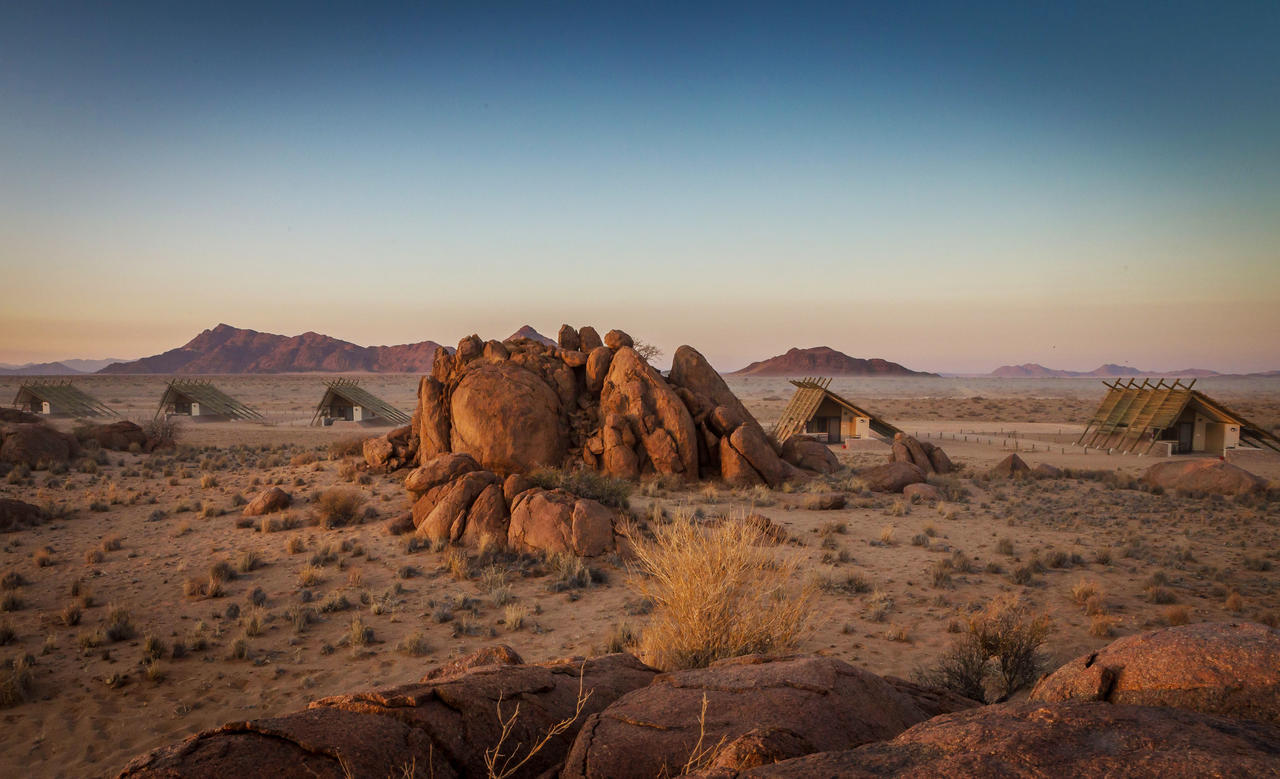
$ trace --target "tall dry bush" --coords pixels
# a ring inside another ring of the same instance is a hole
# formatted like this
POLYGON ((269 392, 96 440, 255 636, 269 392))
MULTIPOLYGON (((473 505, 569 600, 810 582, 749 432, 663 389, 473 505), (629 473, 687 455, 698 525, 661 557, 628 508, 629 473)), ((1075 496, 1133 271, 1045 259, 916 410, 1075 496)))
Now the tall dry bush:
POLYGON ((967 629, 939 659, 933 668, 917 672, 917 677, 924 683, 945 688, 975 700, 993 702, 1007 700, 1012 694, 1034 682, 1044 665, 1044 659, 1039 650, 1054 627, 1048 614, 1034 614, 1028 606, 1015 598, 1001 598, 991 603, 986 610, 969 619, 967 629))
POLYGON ((367 500, 364 494, 356 490, 333 487, 327 489, 318 497, 313 511, 320 525, 326 528, 340 527, 355 523, 361 516, 360 512, 367 500))
POLYGON ((178 420, 167 416, 157 416, 147 420, 143 420, 138 423, 148 440, 154 442, 153 448, 171 448, 175 447, 182 433, 182 427, 178 420))
POLYGON ((635 546, 637 569, 631 586, 655 605, 649 621, 643 629, 639 644, 640 654, 647 663, 664 670, 704 667, 717 660, 754 653, 769 653, 792 648, 803 633, 813 610, 814 590, 812 585, 798 583, 799 558, 773 547, 759 528, 735 517, 707 527, 685 515, 679 515, 672 523, 655 527, 655 538, 635 546))

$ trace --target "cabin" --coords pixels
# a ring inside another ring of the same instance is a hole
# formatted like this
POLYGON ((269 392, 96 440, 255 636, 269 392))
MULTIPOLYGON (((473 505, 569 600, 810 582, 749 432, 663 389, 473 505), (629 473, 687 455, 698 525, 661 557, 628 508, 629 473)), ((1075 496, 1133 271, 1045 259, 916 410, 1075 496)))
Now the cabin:
POLYGON ((410 424, 410 416, 359 386, 358 380, 348 379, 337 379, 325 382, 326 390, 315 411, 311 424, 315 426, 328 426, 340 421, 352 422, 367 426, 398 426, 410 424))
POLYGON ((829 389, 831 377, 790 380, 797 389, 771 434, 778 443, 783 442, 792 435, 802 432, 829 443, 841 443, 848 439, 882 438, 890 441, 899 429, 829 389))
POLYGON ((1168 384, 1163 378, 1154 383, 1146 379, 1140 382, 1130 379, 1104 384, 1109 390, 1076 443, 1082 446, 1126 453, 1167 455, 1200 453, 1222 455, 1243 445, 1280 452, 1280 438, 1203 393, 1194 389, 1195 379, 1185 384, 1179 379, 1168 384))
POLYGON ((263 421, 262 415, 257 411, 226 394, 208 381, 174 379, 169 382, 161 399, 156 416, 189 416, 194 421, 225 421, 232 420, 263 421))
POLYGON ((35 381, 23 384, 19 389, 13 403, 14 407, 34 414, 78 418, 119 416, 116 412, 109 408, 68 381, 35 381))

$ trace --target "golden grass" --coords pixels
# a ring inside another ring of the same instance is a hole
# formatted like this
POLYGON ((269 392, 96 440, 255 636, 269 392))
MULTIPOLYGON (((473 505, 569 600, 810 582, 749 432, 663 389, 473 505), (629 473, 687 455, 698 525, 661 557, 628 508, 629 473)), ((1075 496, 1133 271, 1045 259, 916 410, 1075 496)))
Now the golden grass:
POLYGON ((631 583, 636 591, 655 605, 650 619, 640 636, 639 649, 644 661, 663 670, 702 667, 720 659, 754 653, 768 653, 792 648, 804 631, 813 610, 814 586, 796 583, 800 560, 792 554, 779 554, 769 547, 761 531, 738 516, 708 528, 682 514, 669 524, 655 528, 655 539, 637 545, 634 552, 639 571, 631 583))

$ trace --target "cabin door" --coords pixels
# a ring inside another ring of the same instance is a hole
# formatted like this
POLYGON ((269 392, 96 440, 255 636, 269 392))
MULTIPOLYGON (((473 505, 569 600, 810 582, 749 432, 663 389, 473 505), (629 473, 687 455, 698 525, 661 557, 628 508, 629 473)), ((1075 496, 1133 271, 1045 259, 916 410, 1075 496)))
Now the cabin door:
POLYGON ((827 443, 839 443, 842 441, 841 428, 841 417, 832 417, 827 419, 827 443))
POLYGON ((1185 422, 1178 425, 1178 453, 1188 453, 1192 451, 1194 431, 1194 422, 1185 422))

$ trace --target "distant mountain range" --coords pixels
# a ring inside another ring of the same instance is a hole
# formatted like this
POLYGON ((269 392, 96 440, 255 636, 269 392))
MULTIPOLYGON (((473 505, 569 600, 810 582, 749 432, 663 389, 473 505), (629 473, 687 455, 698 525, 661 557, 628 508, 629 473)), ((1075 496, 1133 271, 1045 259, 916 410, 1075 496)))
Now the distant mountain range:
POLYGON ((16 366, 4 365, 0 367, 0 375, 22 375, 47 376, 80 375, 86 372, 74 369, 61 362, 53 362, 49 363, 32 363, 16 366))
POLYGON ((95 372, 112 363, 119 362, 119 357, 99 360, 81 359, 69 359, 56 362, 36 363, 29 363, 21 365, 5 364, 0 364, 0 375, 50 376, 79 375, 95 372))
MULTIPOLYGON (((325 372, 334 373, 422 373, 430 370, 439 343, 431 340, 391 346, 362 346, 311 331, 292 337, 221 325, 204 331, 184 345, 157 355, 130 361, 114 359, 75 359, 18 365, 0 363, 0 376, 76 376, 95 372, 106 374, 208 374, 325 372)), ((785 353, 753 363, 729 375, 756 376, 935 376, 939 374, 911 370, 890 360, 855 358, 828 347, 792 348, 785 353)), ((1229 375, 1198 367, 1169 371, 1148 371, 1125 365, 1105 364, 1091 371, 1074 371, 1050 368, 1036 363, 1003 366, 987 374, 963 374, 1007 378, 1113 378, 1174 377, 1197 378, 1215 377, 1278 378, 1280 370, 1229 375)), ((503 340, 527 338, 555 347, 556 342, 527 324, 503 340)))
MULTIPOLYGON (((344 373, 424 373, 430 371, 437 349, 443 345, 431 340, 392 346, 361 346, 311 331, 294 337, 249 330, 220 324, 211 330, 205 330, 185 345, 150 357, 108 365, 98 372, 104 374, 257 374, 319 372, 344 373)), ((525 326, 511 336, 552 342, 531 327, 525 326)))
POLYGON ((1171 371, 1145 371, 1134 367, 1112 364, 1105 364, 1091 371, 1072 371, 1048 368, 1035 362, 1026 364, 1002 366, 991 372, 990 376, 1005 378, 1106 378, 1176 377, 1199 378, 1223 375, 1211 370, 1191 368, 1171 371))
POLYGON ((877 358, 868 359, 856 358, 824 346, 803 349, 794 347, 783 354, 764 360, 755 362, 729 375, 758 376, 801 376, 805 375, 828 376, 937 376, 937 374, 910 370, 900 364, 877 358))

